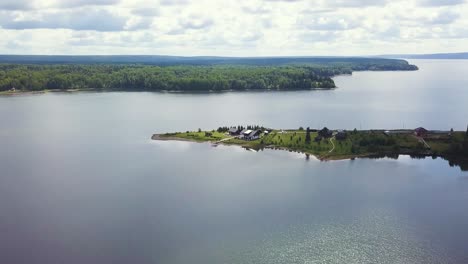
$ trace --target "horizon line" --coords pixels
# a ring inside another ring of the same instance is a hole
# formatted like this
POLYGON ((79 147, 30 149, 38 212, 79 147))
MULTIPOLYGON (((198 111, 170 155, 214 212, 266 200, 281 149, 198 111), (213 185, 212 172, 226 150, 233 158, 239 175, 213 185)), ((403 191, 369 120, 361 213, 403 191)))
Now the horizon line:
POLYGON ((179 57, 194 58, 201 57, 224 58, 326 58, 355 57, 368 57, 391 56, 416 56, 437 55, 460 54, 468 54, 468 51, 462 51, 458 52, 449 52, 427 53, 393 53, 379 54, 357 55, 288 55, 254 56, 240 56, 218 55, 179 55, 157 54, 16 54, 6 54, 0 53, 0 56, 75 56, 79 57, 92 56, 148 56, 173 57, 179 57))

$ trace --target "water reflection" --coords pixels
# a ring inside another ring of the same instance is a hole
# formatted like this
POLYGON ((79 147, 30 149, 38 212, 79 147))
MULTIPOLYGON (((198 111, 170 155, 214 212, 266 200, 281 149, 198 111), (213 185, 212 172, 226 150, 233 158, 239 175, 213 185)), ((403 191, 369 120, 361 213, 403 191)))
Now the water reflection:
MULTIPOLYGON (((385 153, 387 154, 375 154, 365 157, 353 157, 348 160, 363 159, 389 159, 398 160, 401 156, 405 157, 409 157, 412 159, 432 159, 434 160, 439 158, 447 161, 450 167, 459 167, 463 171, 468 171, 468 161, 463 159, 455 158, 438 157, 434 155, 426 155, 422 154, 420 155, 416 154, 406 155, 395 154, 391 154, 385 153)), ((311 155, 300 151, 291 150, 287 150, 279 148, 271 147, 254 149, 249 147, 241 146, 241 148, 247 151, 252 151, 256 152, 265 150, 266 149, 270 149, 280 151, 287 151, 287 152, 300 154, 306 161, 310 160, 311 155)), ((312 155, 317 161, 319 159, 312 155)))

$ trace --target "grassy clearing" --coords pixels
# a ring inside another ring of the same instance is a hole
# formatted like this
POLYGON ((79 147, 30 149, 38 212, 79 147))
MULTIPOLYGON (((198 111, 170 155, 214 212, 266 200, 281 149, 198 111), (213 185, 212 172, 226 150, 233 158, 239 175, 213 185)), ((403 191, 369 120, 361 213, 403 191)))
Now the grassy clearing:
POLYGON ((220 133, 215 131, 214 132, 208 131, 203 131, 199 132, 193 131, 185 131, 187 132, 168 133, 160 135, 163 138, 177 138, 191 140, 199 142, 215 142, 226 138, 230 137, 224 133, 220 133))

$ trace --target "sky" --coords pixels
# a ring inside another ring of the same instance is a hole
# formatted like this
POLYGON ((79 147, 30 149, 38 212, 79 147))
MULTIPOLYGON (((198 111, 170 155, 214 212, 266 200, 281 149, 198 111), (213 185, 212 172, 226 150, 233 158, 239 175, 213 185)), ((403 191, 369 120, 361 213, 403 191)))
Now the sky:
POLYGON ((0 54, 85 55, 97 55, 124 54, 196 56, 200 55, 223 56, 269 56, 360 55, 459 52, 468 51, 468 2, 464 0, 320 0, 60 0, 0 0, 0 54))

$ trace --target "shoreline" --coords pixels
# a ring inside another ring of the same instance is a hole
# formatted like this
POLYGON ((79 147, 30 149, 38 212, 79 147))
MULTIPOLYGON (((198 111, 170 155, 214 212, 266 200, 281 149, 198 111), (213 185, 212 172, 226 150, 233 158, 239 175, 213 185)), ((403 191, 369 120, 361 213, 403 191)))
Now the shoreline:
POLYGON ((325 159, 321 158, 315 154, 286 148, 282 147, 269 146, 265 146, 261 148, 257 149, 251 147, 251 146, 239 144, 223 142, 215 141, 206 141, 191 139, 180 138, 173 136, 165 137, 164 134, 153 134, 151 138, 152 140, 159 141, 177 141, 182 142, 201 143, 215 145, 232 146, 236 146, 248 149, 260 150, 261 149, 267 149, 283 151, 292 152, 308 155, 314 156, 316 158, 321 161, 336 160, 340 160, 351 159, 351 158, 329 159, 325 159))
POLYGON ((46 89, 42 90, 32 91, 17 90, 13 91, 9 90, 5 91, 0 91, 0 96, 12 96, 19 95, 17 96, 24 95, 45 94, 48 93, 65 93, 86 92, 95 92, 104 91, 106 90, 94 89, 46 89))
POLYGON ((270 130, 264 133, 260 130, 261 136, 251 139, 230 135, 219 127, 218 131, 193 131, 153 134, 150 139, 160 141, 179 141, 201 143, 207 143, 213 145, 239 146, 246 149, 258 150, 269 149, 300 153, 307 157, 312 156, 321 161, 346 160, 353 160, 357 158, 380 158, 385 157, 396 158, 400 155, 408 155, 415 158, 438 157, 448 161, 452 165, 458 165, 463 170, 468 170, 468 132, 458 131, 446 131, 432 130, 423 136, 417 135, 411 130, 396 129, 392 130, 377 130, 347 131, 339 130, 335 131, 329 130, 329 135, 322 138, 321 131, 315 130, 270 130), (341 133, 345 133, 348 135, 343 138, 341 133), (303 139, 309 137, 309 141, 303 139))
MULTIPOLYGON (((355 154, 334 154, 328 153, 324 155, 319 155, 321 154, 291 148, 280 146, 269 145, 254 147, 246 143, 247 144, 238 143, 234 142, 210 140, 198 140, 194 139, 182 138, 175 136, 167 136, 164 134, 154 134, 151 136, 151 140, 160 141, 173 141, 197 143, 204 143, 213 145, 236 146, 242 147, 242 148, 258 150, 267 149, 291 152, 293 152, 312 156, 321 161, 325 161, 352 160, 358 158, 369 158, 388 157, 401 155, 405 155, 423 157, 437 157, 445 159, 457 159, 459 157, 442 155, 428 152, 428 151, 417 152, 413 151, 409 151, 389 152, 391 151, 383 152, 374 152, 355 154)), ((468 158, 462 158, 461 161, 468 161, 468 158)))
MULTIPOLYGON (((269 146, 264 146, 260 148, 252 148, 252 146, 233 143, 212 141, 205 141, 188 139, 173 137, 159 137, 163 134, 153 134, 151 139, 157 141, 174 141, 195 143, 216 145, 231 146, 236 146, 248 149, 252 149, 257 150, 266 149, 282 151, 299 153, 300 154, 309 155, 314 157, 318 160, 323 161, 329 161, 350 160, 358 158, 372 158, 378 156, 404 155, 413 155, 416 153, 397 153, 399 154, 391 153, 375 153, 348 155, 339 155, 325 156, 321 156, 315 153, 310 152, 306 152, 295 149, 283 147, 269 146)), ((425 157, 431 157, 434 155, 426 154, 425 157)), ((442 158, 442 156, 436 156, 442 158)))
POLYGON ((210 94, 240 92, 286 92, 309 91, 321 91, 334 90, 340 88, 338 87, 322 88, 318 87, 317 88, 297 89, 252 89, 236 90, 232 89, 220 90, 207 90, 193 91, 171 90, 141 90, 137 89, 133 90, 111 89, 86 88, 70 89, 47 89, 34 91, 26 90, 19 90, 13 91, 9 90, 5 91, 0 91, 0 96, 31 95, 35 94, 58 93, 66 93, 89 92, 103 93, 108 92, 142 92, 159 93, 182 94, 210 94))

